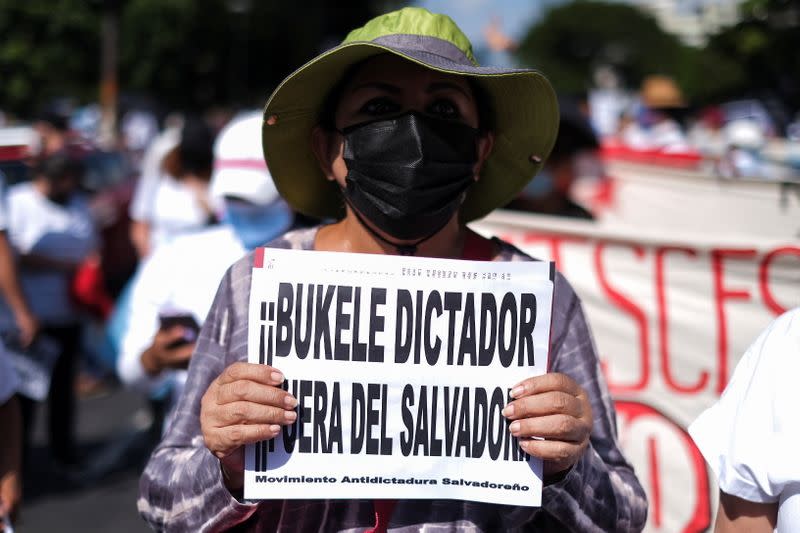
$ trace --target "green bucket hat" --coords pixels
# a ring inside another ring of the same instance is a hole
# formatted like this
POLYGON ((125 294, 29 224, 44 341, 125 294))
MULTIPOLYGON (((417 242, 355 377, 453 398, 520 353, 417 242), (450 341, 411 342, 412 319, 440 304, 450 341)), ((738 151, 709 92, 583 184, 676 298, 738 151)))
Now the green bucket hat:
POLYGON ((369 57, 387 53, 396 55, 427 68, 444 73, 471 77, 488 92, 493 111, 495 140, 492 152, 484 166, 479 180, 469 188, 459 212, 462 222, 468 222, 480 218, 511 200, 542 166, 555 141, 559 120, 557 98, 549 82, 540 72, 528 69, 510 69, 478 66, 467 38, 448 16, 432 13, 422 8, 408 7, 375 18, 349 34, 340 45, 319 55, 288 76, 271 95, 265 107, 262 137, 264 154, 277 189, 289 204, 301 213, 322 218, 340 218, 344 213, 344 205, 338 185, 325 179, 311 149, 311 130, 318 123, 325 98, 349 67, 369 57))

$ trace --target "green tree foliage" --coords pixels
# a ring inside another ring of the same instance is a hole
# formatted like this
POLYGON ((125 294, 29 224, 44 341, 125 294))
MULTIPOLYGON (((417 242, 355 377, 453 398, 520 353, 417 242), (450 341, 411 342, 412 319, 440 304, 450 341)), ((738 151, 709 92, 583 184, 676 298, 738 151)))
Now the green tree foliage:
POLYGON ((531 28, 520 44, 516 57, 521 64, 543 70, 559 91, 572 93, 583 91, 590 87, 594 70, 601 65, 610 66, 621 76, 623 83, 636 87, 646 75, 656 73, 678 76, 682 74, 680 66, 684 51, 678 39, 662 30, 653 17, 637 8, 627 4, 579 0, 572 3, 551 8, 538 23, 531 28))
POLYGON ((366 21, 373 13, 366 1, 352 2, 343 7, 319 0, 307 0, 293 9, 287 9, 286 3, 251 0, 247 11, 238 12, 230 8, 235 2, 216 0, 129 0, 122 14, 121 27, 121 79, 127 88, 153 94, 172 107, 204 107, 219 103, 244 100, 250 103, 263 104, 271 88, 294 69, 318 53, 325 44, 330 46, 343 37, 347 30, 366 21))
POLYGON ((775 96, 794 111, 800 107, 800 3, 796 0, 746 0, 742 5, 742 22, 730 28, 725 28, 710 38, 705 49, 687 46, 660 28, 653 17, 633 6, 627 4, 578 0, 550 9, 536 25, 532 26, 520 45, 516 58, 523 65, 542 69, 560 92, 580 92, 592 86, 593 71, 600 65, 610 66, 621 75, 623 84, 630 88, 638 87, 645 76, 658 73, 672 76, 683 89, 690 103, 698 106, 744 96, 775 96))
POLYGON ((55 97, 70 97, 80 102, 97 101, 99 84, 101 20, 105 7, 114 6, 118 11, 119 43, 118 85, 121 91, 148 95, 170 108, 188 110, 227 104, 262 105, 273 87, 286 75, 326 47, 333 46, 352 28, 363 23, 382 9, 393 6, 393 1, 357 0, 344 4, 322 0, 306 0, 294 4, 258 0, 0 0, 0 108, 24 116, 55 97))
POLYGON ((23 115, 34 111, 37 104, 59 96, 70 95, 79 98, 89 98, 96 90, 99 67, 99 19, 85 0, 0 0, 0 82, 0 109, 10 110, 23 115))
POLYGON ((722 88, 721 97, 740 95, 773 96, 778 99, 791 110, 800 110, 800 2, 787 0, 749 0, 741 6, 742 20, 734 26, 724 29, 710 39, 707 48, 708 52, 729 62, 735 62, 741 68, 741 75, 722 88))

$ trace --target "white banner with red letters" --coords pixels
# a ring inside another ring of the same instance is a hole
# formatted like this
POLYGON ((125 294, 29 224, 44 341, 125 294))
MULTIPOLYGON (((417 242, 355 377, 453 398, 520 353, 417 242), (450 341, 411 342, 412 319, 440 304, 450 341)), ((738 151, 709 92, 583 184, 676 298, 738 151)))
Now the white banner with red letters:
MULTIPOLYGON (((537 258, 553 260, 580 296, 594 335, 608 384, 616 403, 621 444, 646 491, 650 505, 647 532, 700 532, 711 527, 717 498, 715 482, 685 428, 719 397, 741 355, 767 324, 784 311, 800 304, 800 238, 743 237, 739 234, 704 233, 702 226, 693 231, 599 224, 535 215, 498 211, 471 227, 484 234, 501 237, 537 258)), ((753 214, 728 212, 726 216, 748 217, 753 214)))

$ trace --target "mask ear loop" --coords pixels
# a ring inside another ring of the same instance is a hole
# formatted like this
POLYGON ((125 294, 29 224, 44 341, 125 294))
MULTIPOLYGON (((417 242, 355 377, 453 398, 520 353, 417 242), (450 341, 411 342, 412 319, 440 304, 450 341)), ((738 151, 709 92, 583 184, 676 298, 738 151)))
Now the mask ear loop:
POLYGON ((410 244, 399 244, 390 240, 385 238, 372 228, 366 220, 352 204, 342 188, 342 196, 355 215, 361 225, 367 229, 372 235, 381 241, 397 249, 399 255, 406 256, 415 256, 419 245, 430 239, 449 223, 448 219, 434 231, 430 234, 410 244))

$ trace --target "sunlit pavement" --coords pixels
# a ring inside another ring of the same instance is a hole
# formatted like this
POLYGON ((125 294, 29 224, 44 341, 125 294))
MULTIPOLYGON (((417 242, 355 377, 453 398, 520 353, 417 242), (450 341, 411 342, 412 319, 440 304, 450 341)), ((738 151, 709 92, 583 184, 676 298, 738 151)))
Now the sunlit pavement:
POLYGON ((15 529, 20 533, 53 532, 105 532, 122 533, 150 531, 136 512, 139 474, 153 445, 153 440, 148 430, 152 419, 147 401, 137 394, 123 390, 117 386, 104 395, 80 400, 78 410, 78 438, 84 467, 72 469, 58 468, 53 464, 45 443, 45 412, 41 407, 37 417, 33 448, 24 481, 24 505, 15 529))

